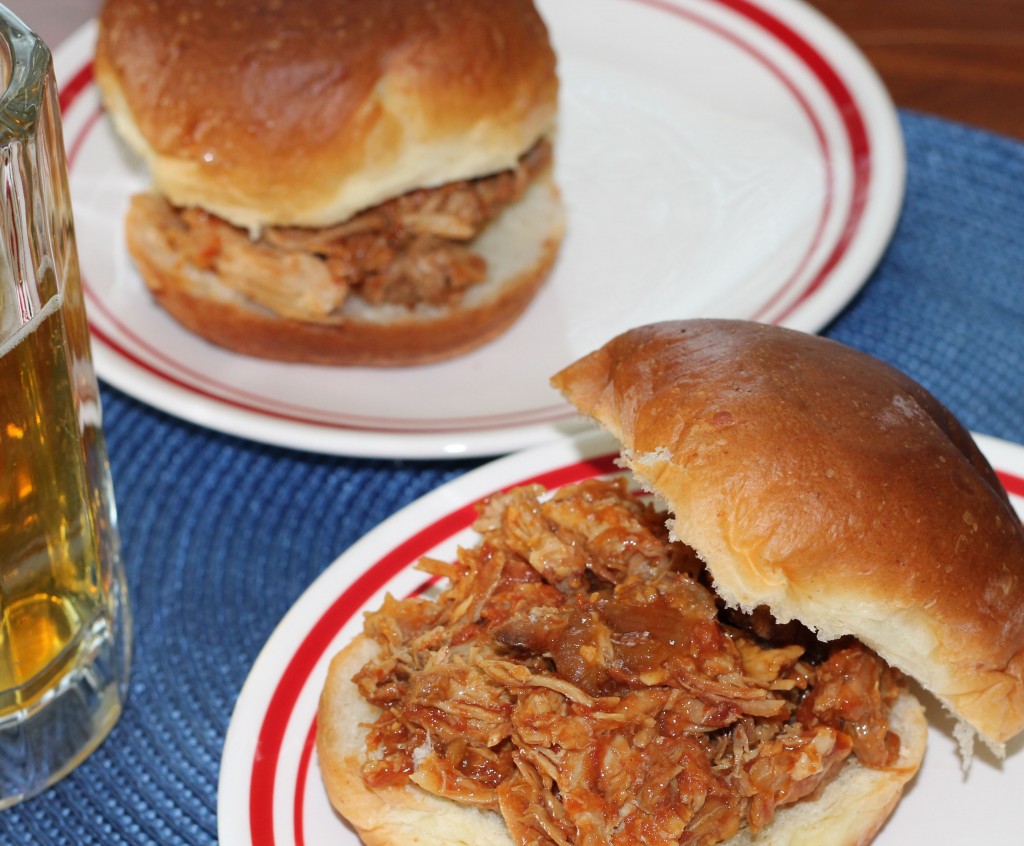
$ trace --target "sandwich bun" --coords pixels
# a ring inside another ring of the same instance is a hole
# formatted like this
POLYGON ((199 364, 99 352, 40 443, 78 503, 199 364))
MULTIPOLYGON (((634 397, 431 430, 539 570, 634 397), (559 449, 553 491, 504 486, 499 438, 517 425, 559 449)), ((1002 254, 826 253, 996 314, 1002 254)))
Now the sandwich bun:
POLYGON ((100 16, 94 71, 108 111, 123 138, 147 163, 156 189, 176 206, 198 206, 244 229, 276 225, 319 227, 342 221, 358 211, 411 190, 484 175, 507 169, 555 125, 558 89, 554 57, 544 24, 530 0, 484 0, 424 3, 419 0, 303 0, 218 3, 205 0, 106 0, 100 16))
POLYGON ((731 606, 747 609, 766 604, 778 622, 798 620, 826 641, 850 634, 930 691, 963 725, 978 733, 997 753, 1024 728, 1024 530, 1001 483, 968 432, 927 389, 884 362, 820 336, 743 321, 695 320, 655 324, 628 331, 557 374, 552 381, 571 403, 615 436, 635 479, 667 500, 674 515, 673 532, 705 560, 719 595, 731 606))
POLYGON ((452 358, 492 340, 518 319, 552 269, 565 231, 565 214, 550 160, 522 191, 476 220, 474 183, 511 171, 524 180, 522 163, 531 151, 552 145, 558 106, 556 60, 545 25, 531 0, 353 0, 234 3, 202 0, 106 0, 100 16, 94 71, 108 113, 120 137, 145 162, 152 179, 152 193, 134 198, 126 220, 127 247, 156 302, 191 332, 231 351, 276 360, 334 365, 410 365, 452 358), (347 225, 360 237, 369 232, 375 240, 344 248, 343 269, 331 253, 268 242, 271 231, 336 232, 347 225), (366 215, 415 192, 433 192, 465 183, 472 189, 454 212, 443 206, 440 222, 428 220, 445 201, 441 194, 407 217, 366 220, 366 215), (208 230, 191 231, 180 219, 189 210, 201 210, 250 238, 227 259, 208 230), (386 293, 364 293, 363 282, 384 273, 386 293), (275 282, 307 273, 308 284, 275 282), (430 242, 426 260, 413 248, 430 242), (472 283, 459 275, 472 263, 472 283))

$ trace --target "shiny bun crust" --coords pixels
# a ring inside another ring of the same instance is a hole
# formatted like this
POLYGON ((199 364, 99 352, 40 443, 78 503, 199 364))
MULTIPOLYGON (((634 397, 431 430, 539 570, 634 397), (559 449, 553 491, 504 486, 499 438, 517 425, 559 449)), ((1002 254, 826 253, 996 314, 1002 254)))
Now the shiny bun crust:
POLYGON ((634 476, 665 498, 674 514, 673 534, 695 548, 707 563, 718 593, 729 603, 746 609, 766 604, 781 621, 798 619, 828 640, 850 633, 917 680, 997 750, 1024 727, 1024 532, 997 477, 967 432, 933 396, 913 380, 880 361, 837 342, 789 330, 740 321, 700 320, 656 324, 629 331, 555 375, 553 383, 571 402, 619 438, 634 476))
POLYGON ((200 206, 239 226, 284 225, 324 226, 410 190, 496 172, 513 166, 519 156, 553 128, 558 90, 554 55, 544 23, 530 0, 299 0, 220 3, 209 0, 107 0, 100 18, 94 71, 107 107, 122 136, 147 161, 156 186, 176 206, 200 206))
MULTIPOLYGON (((374 790, 366 787, 360 773, 365 757, 365 727, 376 719, 376 711, 359 693, 351 678, 378 650, 376 643, 361 634, 332 660, 322 695, 317 718, 317 750, 321 772, 332 804, 357 831, 364 844, 376 846, 515 846, 501 817, 496 813, 430 794, 415 785, 374 790)), ((889 720, 901 739, 901 756, 893 767, 882 770, 869 770, 850 758, 835 780, 814 798, 778 810, 772 824, 756 835, 744 831, 727 841, 727 846, 861 846, 870 842, 898 801, 905 785, 919 769, 926 745, 927 726, 920 703, 906 692, 895 704, 889 720)))

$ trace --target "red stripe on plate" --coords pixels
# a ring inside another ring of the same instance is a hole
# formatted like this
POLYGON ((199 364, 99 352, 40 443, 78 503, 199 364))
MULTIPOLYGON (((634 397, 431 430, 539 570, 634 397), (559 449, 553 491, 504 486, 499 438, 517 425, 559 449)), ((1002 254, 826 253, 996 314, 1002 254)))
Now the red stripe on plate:
POLYGON ((304 846, 305 842, 304 835, 304 814, 303 810, 307 778, 315 745, 316 735, 316 718, 314 717, 307 735, 300 758, 295 791, 293 815, 293 828, 296 846, 304 846))
MULTIPOLYGON (((714 0, 733 9, 768 31, 801 59, 822 84, 836 105, 850 143, 853 173, 852 196, 845 223, 835 247, 817 274, 789 306, 773 317, 773 322, 780 323, 822 286, 845 253, 858 227, 868 199, 872 172, 872 161, 870 141, 859 105, 834 68, 811 43, 763 9, 745 0, 714 0)), ((768 312, 784 292, 783 288, 762 310, 762 314, 768 312)))
MULTIPOLYGON (((821 272, 785 311, 769 318, 772 310, 800 278, 819 245, 832 209, 834 182, 832 154, 824 130, 806 98, 773 62, 729 30, 706 21, 692 13, 672 5, 669 0, 637 0, 637 1, 701 24, 754 58, 782 83, 798 103, 811 124, 825 164, 825 194, 821 212, 808 248, 790 275, 769 300, 750 317, 755 320, 768 320, 778 324, 825 281, 827 273, 821 272)), ((758 24, 788 47, 810 67, 812 63, 807 61, 805 49, 814 52, 815 57, 820 58, 810 45, 775 19, 757 9, 758 15, 752 15, 750 4, 725 0, 709 0, 730 8, 758 24)), ((870 169, 862 174, 854 163, 855 188, 861 177, 870 179, 870 169)), ((844 226, 844 233, 851 226, 849 218, 844 226)), ((826 88, 832 95, 832 91, 826 84, 826 88)), ((846 100, 851 100, 846 91, 846 100)))
POLYGON ((476 513, 472 503, 445 516, 409 538, 385 555, 360 576, 329 608, 313 626, 287 665, 269 703, 257 742, 250 787, 250 827, 253 846, 272 846, 275 842, 273 828, 273 806, 274 786, 283 738, 296 700, 310 673, 340 629, 351 619, 376 591, 390 579, 442 541, 471 525, 476 513))
POLYGON ((1002 471, 996 471, 997 475, 1008 493, 1020 497, 1024 497, 1024 478, 1002 471))
POLYGON ((66 113, 73 103, 93 81, 93 63, 90 61, 81 67, 59 92, 59 104, 62 113, 66 113))
MULTIPOLYGON (((306 785, 316 742, 317 719, 314 714, 300 757, 293 805, 293 823, 295 842, 297 846, 305 845, 304 830, 304 806, 306 785)), ((426 579, 409 593, 409 597, 420 596, 440 581, 440 577, 434 576, 426 579)))

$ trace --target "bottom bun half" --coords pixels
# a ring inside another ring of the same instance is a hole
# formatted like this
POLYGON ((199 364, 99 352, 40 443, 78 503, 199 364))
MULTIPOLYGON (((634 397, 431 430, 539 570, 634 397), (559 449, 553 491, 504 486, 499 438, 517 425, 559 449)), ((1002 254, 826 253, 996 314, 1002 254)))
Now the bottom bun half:
POLYGON ((129 214, 126 231, 128 249, 142 277, 160 306, 191 332, 218 346, 251 356, 279 361, 332 365, 399 366, 437 362, 466 353, 501 335, 514 323, 537 294, 555 262, 565 232, 564 208, 558 190, 549 174, 535 181, 519 201, 505 209, 473 243, 473 250, 488 262, 487 278, 469 290, 458 305, 442 307, 426 306, 370 305, 352 295, 339 311, 316 321, 282 317, 258 305, 219 281, 216 273, 190 263, 171 244, 162 228, 139 215, 129 214))
MULTIPOLYGON (((415 785, 370 790, 360 775, 365 756, 366 726, 376 719, 376 709, 363 699, 351 678, 378 652, 376 643, 362 634, 333 659, 321 699, 317 723, 317 749, 323 779, 332 804, 368 846, 516 846, 501 816, 496 812, 467 805, 426 792, 415 785)), ((731 846, 862 846, 871 842, 896 805, 906 784, 919 769, 926 747, 927 725, 921 704, 911 693, 903 693, 894 705, 889 722, 901 740, 901 755, 893 767, 875 771, 852 761, 816 796, 779 810, 769 826, 756 834, 744 830, 726 842, 731 846)))

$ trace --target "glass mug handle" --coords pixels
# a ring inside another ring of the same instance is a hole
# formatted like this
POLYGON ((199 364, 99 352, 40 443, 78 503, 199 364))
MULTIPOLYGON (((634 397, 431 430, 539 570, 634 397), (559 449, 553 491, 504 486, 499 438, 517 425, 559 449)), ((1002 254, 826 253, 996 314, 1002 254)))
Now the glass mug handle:
POLYGON ((50 54, 45 45, 7 10, 0 6, 0 330, 0 762, 0 809, 38 792, 75 768, 107 735, 121 713, 130 665, 130 622, 98 389, 92 363, 74 234, 59 110, 50 54))

